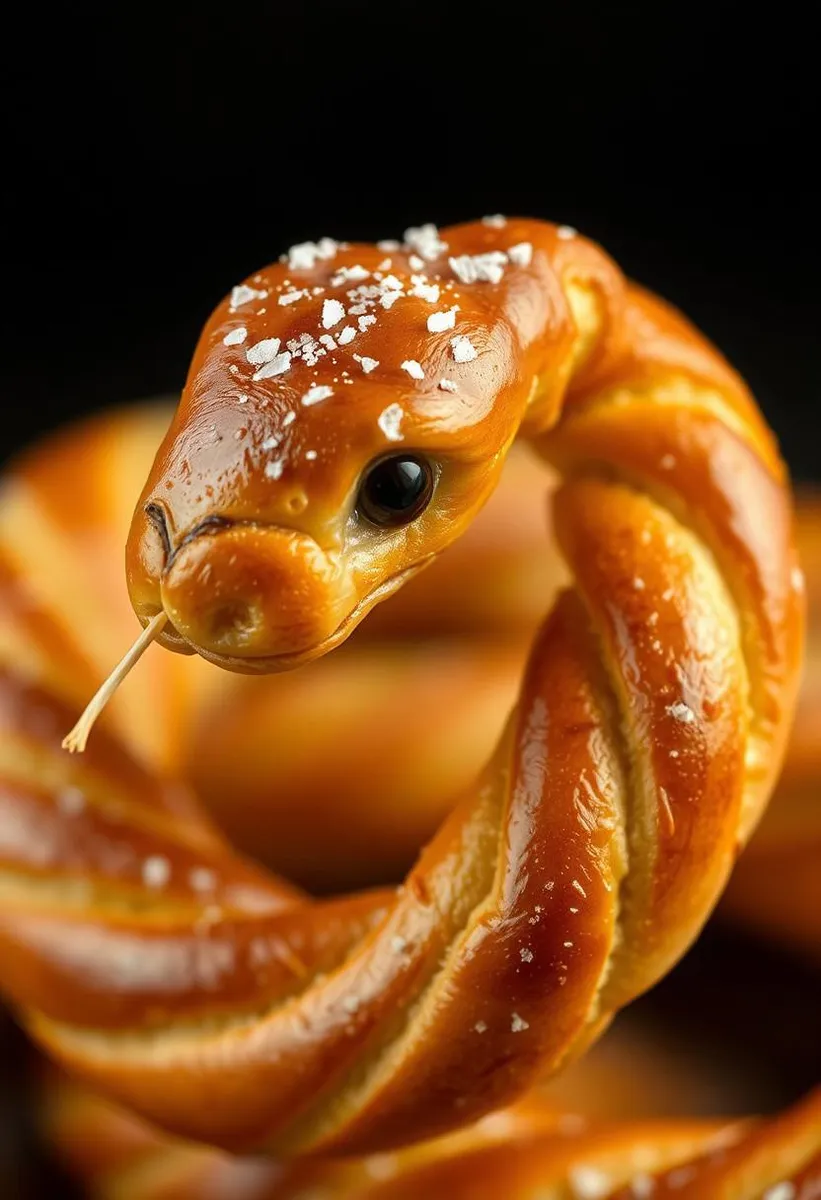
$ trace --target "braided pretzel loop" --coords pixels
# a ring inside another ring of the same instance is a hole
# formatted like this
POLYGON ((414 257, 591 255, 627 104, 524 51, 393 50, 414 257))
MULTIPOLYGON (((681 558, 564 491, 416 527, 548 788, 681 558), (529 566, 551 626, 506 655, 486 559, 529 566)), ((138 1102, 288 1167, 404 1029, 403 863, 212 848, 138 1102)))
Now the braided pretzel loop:
MULTIPOLYGON (((244 861, 218 835, 187 790, 141 767, 123 738, 99 736, 82 762, 58 748, 72 715, 66 680, 90 668, 55 611, 38 607, 45 585, 26 572, 25 530, 41 529, 27 497, 68 510, 75 503, 39 465, 8 480, 2 515, 3 607, 26 636, 2 681, 0 958, 3 988, 39 1042, 66 1067, 168 1130, 231 1149, 367 1151, 441 1133, 502 1105, 582 1051, 620 1008, 667 971, 700 930, 767 798, 784 749, 801 649, 803 597, 793 544, 789 491, 773 439, 739 378, 682 318, 626 280, 598 248, 563 227, 517 220, 411 232, 400 250, 320 242, 257 274, 220 305, 204 329, 180 405, 138 506, 127 553, 131 599, 143 623, 163 608, 171 619, 162 643, 240 671, 282 670, 323 654, 460 534, 492 492, 514 439, 525 438, 562 474, 552 520, 574 584, 560 595, 533 646, 517 705, 491 760, 397 888, 317 901, 244 861), (434 464, 431 501, 409 525, 379 529, 358 516, 357 491, 370 463, 401 450, 434 464)), ((141 703, 150 709, 154 667, 146 668, 141 703)), ((92 490, 63 521, 79 522, 92 490)))
POLYGON ((297 1197, 338 1200, 416 1200, 420 1195, 469 1200, 538 1200, 637 1200, 641 1197, 673 1196, 691 1200, 778 1200, 778 1196, 810 1200, 821 1183, 821 1093, 816 1092, 787 1112, 767 1121, 644 1120, 590 1121, 552 1106, 546 1097, 532 1097, 454 1134, 395 1152, 344 1160, 298 1159, 286 1164, 236 1158, 208 1148, 185 1145, 162 1138, 133 1117, 63 1081, 51 1091, 45 1120, 70 1173, 92 1185, 101 1200, 293 1200, 297 1197))

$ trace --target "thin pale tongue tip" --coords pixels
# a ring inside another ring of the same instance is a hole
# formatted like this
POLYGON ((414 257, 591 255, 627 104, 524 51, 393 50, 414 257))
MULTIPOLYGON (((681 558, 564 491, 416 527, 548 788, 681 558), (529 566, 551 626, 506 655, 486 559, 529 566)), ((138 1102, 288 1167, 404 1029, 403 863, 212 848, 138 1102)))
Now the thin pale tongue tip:
POLYGON ((167 614, 161 610, 150 620, 134 643, 91 700, 75 726, 62 741, 62 748, 70 753, 81 753, 85 751, 89 737, 94 725, 120 685, 142 656, 150 644, 156 639, 168 622, 167 614))

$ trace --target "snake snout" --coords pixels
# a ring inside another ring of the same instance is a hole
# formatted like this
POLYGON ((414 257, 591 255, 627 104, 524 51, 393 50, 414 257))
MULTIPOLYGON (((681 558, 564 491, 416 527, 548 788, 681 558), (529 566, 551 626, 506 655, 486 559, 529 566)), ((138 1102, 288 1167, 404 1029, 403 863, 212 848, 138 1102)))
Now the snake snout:
POLYGON ((344 615, 346 594, 337 562, 306 535, 282 529, 211 521, 193 530, 171 554, 160 581, 161 603, 172 625, 187 644, 206 656, 222 661, 236 659, 252 670, 252 661, 304 653, 330 636, 344 615))

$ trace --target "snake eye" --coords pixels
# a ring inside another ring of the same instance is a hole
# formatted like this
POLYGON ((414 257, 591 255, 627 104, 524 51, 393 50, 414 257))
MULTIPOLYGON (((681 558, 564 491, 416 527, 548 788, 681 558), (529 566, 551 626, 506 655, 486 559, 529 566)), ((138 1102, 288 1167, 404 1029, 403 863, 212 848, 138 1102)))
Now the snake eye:
POLYGON ((369 469, 362 482, 356 508, 371 523, 378 526, 396 526, 410 522, 422 512, 429 502, 433 489, 433 471, 429 462, 422 458, 408 455, 395 455, 379 460, 369 469))

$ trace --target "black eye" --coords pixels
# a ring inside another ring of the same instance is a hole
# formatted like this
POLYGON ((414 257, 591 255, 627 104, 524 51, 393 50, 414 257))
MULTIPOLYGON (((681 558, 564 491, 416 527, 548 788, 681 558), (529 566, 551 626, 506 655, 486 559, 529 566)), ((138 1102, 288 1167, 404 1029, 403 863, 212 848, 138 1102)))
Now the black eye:
POLYGON ((357 507, 360 513, 368 520, 378 526, 394 526, 410 522, 422 512, 429 502, 433 488, 433 471, 426 459, 404 455, 395 455, 376 462, 369 470, 361 484, 357 507))

